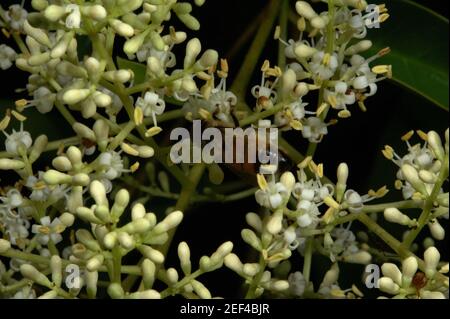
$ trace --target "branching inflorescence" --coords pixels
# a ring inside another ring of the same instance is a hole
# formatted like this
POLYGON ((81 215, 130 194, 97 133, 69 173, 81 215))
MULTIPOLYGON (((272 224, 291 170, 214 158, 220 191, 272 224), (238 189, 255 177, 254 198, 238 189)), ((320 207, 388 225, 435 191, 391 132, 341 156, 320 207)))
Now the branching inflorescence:
MULTIPOLYGON (((32 0, 33 13, 16 4, 0 11, 0 23, 4 35, 15 42, 15 48, 0 44, 0 67, 4 70, 14 66, 29 74, 24 98, 16 101, 14 110, 7 109, 0 125, 5 136, 4 151, 0 153, 0 172, 13 171, 19 177, 9 185, 2 185, 0 196, 0 298, 94 298, 107 295, 112 298, 162 298, 179 295, 189 298, 211 298, 212 294, 198 277, 226 266, 245 280, 248 299, 264 295, 291 298, 358 298, 363 296, 357 279, 352 287, 343 290, 339 284, 340 265, 347 263, 368 265, 376 261, 384 262, 374 286, 387 296, 402 298, 448 298, 448 263, 442 263, 435 242, 444 240, 446 232, 438 221, 449 216, 446 185, 449 169, 449 131, 445 131, 445 141, 435 132, 416 132, 423 143, 411 145, 415 132, 406 133, 407 154, 399 155, 388 145, 382 153, 398 167, 395 186, 402 193, 403 201, 368 205, 388 193, 387 186, 364 194, 347 186, 349 167, 344 163, 337 168, 337 183, 333 184, 323 173, 324 166, 313 161, 316 147, 328 133, 328 127, 338 122, 330 114, 342 119, 351 117, 355 105, 365 111, 365 100, 377 93, 377 82, 392 76, 391 65, 373 65, 376 59, 390 53, 387 47, 371 57, 364 56, 373 44, 367 37, 368 29, 379 27, 389 16, 384 5, 372 6, 361 0, 322 0, 329 8, 319 13, 306 1, 296 1, 298 37, 284 40, 286 25, 277 26, 275 34, 281 49, 277 66, 265 61, 261 68, 261 82, 248 91, 254 96, 254 107, 248 107, 242 94, 248 84, 244 81, 228 85, 228 63, 213 50, 203 50, 199 38, 188 39, 188 34, 170 26, 175 15, 188 29, 197 30, 200 26, 190 3, 173 0, 32 0), (278 128, 286 153, 297 165, 298 171, 277 174, 278 167, 266 164, 257 176, 258 188, 231 194, 197 190, 206 169, 213 184, 222 183, 224 173, 218 164, 174 164, 168 161, 168 146, 156 142, 155 137, 164 134, 164 123, 182 118, 188 121, 201 120, 212 126, 278 128), (246 220, 250 228, 242 230, 242 237, 259 255, 257 262, 242 262, 243 257, 232 254, 233 242, 224 242, 212 255, 202 257, 194 271, 188 243, 178 243, 179 268, 168 268, 165 261, 174 233, 190 203, 196 201, 235 201, 255 194, 261 213, 247 213, 246 220), (45 134, 34 138, 26 129, 30 121, 25 115, 31 107, 42 113, 59 112, 75 132, 75 136, 50 142, 45 134), (315 286, 311 280, 312 258, 321 254, 332 264, 320 284, 315 286), (388 253, 371 246, 366 232, 354 233, 351 228, 355 220, 362 223, 390 247, 388 253), (305 157, 282 139, 283 131, 299 131, 297 135, 310 143, 305 157), (407 229, 401 242, 370 218, 381 212, 386 221, 407 229), (163 216, 151 210, 153 196, 177 201, 163 216), (424 260, 413 254, 420 248, 415 240, 422 231, 432 234, 424 243, 424 260), (53 152, 53 159, 45 169, 38 161, 44 152, 53 152), (181 64, 172 50, 185 42, 186 51, 181 64), (124 262, 132 252, 138 252, 141 258, 130 266, 124 262), (306 97, 318 93, 318 105, 310 107, 306 97), (173 178, 181 187, 181 193, 174 193, 169 185, 173 178), (302 268, 290 260, 295 254, 303 258, 302 268), (147 184, 137 181, 142 172, 149 177, 147 184), (87 51, 80 46, 87 41, 93 45, 87 51), (20 130, 11 129, 13 122, 20 123, 20 130), (417 218, 412 217, 415 209, 421 212, 417 218)), ((288 1, 271 1, 273 17, 288 1)), ((195 0, 195 5, 202 6, 205 1, 195 0)))

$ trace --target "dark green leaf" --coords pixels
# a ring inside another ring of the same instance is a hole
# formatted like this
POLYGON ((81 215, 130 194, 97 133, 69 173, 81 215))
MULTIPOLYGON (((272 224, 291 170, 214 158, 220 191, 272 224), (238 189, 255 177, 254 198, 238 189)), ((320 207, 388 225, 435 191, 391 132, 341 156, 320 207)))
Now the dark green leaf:
MULTIPOLYGON (((449 46, 448 42, 449 30, 448 20, 427 8, 408 0, 394 0, 388 2, 387 6, 389 10, 390 18, 381 25, 381 29, 371 29, 368 37, 373 41, 374 45, 371 50, 374 54, 383 48, 389 46, 392 52, 377 62, 385 64, 392 64, 394 76, 393 80, 399 84, 423 96, 435 104, 447 110, 449 106, 449 83, 448 66, 449 46)), ((374 1, 380 3, 384 1, 374 1)))

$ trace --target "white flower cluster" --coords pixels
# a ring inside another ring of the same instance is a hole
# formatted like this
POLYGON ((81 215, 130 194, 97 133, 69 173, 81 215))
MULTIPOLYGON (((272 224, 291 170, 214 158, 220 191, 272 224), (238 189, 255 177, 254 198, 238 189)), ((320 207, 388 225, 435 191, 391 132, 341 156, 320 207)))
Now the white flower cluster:
MULTIPOLYGON (((401 190, 404 198, 419 201, 424 200, 433 201, 429 208, 429 216, 427 216, 426 222, 434 239, 441 241, 445 239, 445 229, 440 225, 439 219, 449 219, 449 193, 444 190, 443 183, 446 179, 448 174, 449 148, 449 129, 445 133, 445 144, 441 139, 438 133, 432 131, 427 134, 421 131, 417 132, 420 137, 424 141, 423 145, 419 144, 411 145, 410 141, 414 134, 413 130, 402 137, 402 140, 406 142, 408 149, 408 153, 402 157, 396 154, 392 147, 386 146, 383 152, 384 156, 395 163, 399 168, 395 185, 397 189, 401 190)), ((397 209, 391 208, 385 210, 385 217, 388 221, 413 228, 417 227, 418 223, 417 219, 412 219, 397 209)))

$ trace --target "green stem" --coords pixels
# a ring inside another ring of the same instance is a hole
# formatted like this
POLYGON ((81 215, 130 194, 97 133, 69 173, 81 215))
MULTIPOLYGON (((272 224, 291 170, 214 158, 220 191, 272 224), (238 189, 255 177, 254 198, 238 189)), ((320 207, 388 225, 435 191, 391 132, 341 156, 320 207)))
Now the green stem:
POLYGON ((253 279, 246 294, 245 299, 255 299, 256 297, 256 291, 259 285, 267 265, 265 260, 263 256, 261 255, 260 254, 259 263, 259 267, 260 267, 259 271, 255 277, 253 279))
MULTIPOLYGON (((282 0, 281 9, 279 20, 280 30, 280 38, 285 40, 287 38, 288 34, 288 20, 289 4, 289 0, 282 0)), ((280 41, 279 40, 278 49, 278 66, 283 70, 285 69, 286 65, 285 45, 280 41)))
POLYGON ((312 261, 313 250, 314 238, 308 238, 306 243, 306 247, 305 251, 303 269, 303 275, 305 279, 306 283, 306 287, 308 287, 310 282, 310 278, 312 261))
POLYGON ((161 295, 161 299, 163 299, 175 294, 179 293, 182 288, 198 277, 204 273, 200 269, 187 276, 173 286, 167 288, 160 293, 161 295))
POLYGON ((264 119, 273 115, 277 113, 282 110, 285 105, 289 103, 288 101, 282 101, 269 109, 262 112, 257 113, 253 113, 252 115, 246 117, 239 122, 240 127, 244 127, 254 123, 258 121, 259 120, 264 119))

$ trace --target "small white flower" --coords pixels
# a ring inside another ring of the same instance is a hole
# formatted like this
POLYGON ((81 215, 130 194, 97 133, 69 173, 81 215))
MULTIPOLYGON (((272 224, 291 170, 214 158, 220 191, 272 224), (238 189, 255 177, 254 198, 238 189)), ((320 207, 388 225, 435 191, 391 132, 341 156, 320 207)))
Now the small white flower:
POLYGON ((259 189, 255 194, 256 200, 261 206, 276 210, 277 208, 281 207, 287 198, 289 193, 285 186, 281 183, 274 183, 272 182, 268 184, 266 189, 259 189))
POLYGON ((10 28, 16 31, 20 31, 23 29, 23 25, 26 19, 28 14, 27 11, 20 5, 16 4, 10 6, 8 11, 5 12, 5 19, 8 24, 9 24, 10 28))
POLYGON ((33 92, 33 100, 29 101, 27 101, 26 107, 35 106, 38 111, 43 114, 50 112, 53 108, 56 98, 56 94, 50 91, 47 87, 43 86, 41 86, 33 92))
POLYGON ((26 150, 30 148, 32 144, 32 140, 31 136, 29 132, 23 130, 23 122, 21 122, 20 126, 20 130, 18 131, 13 130, 11 134, 7 134, 7 133, 3 131, 3 132, 6 136, 5 145, 6 151, 16 155, 19 155, 19 146, 22 146, 26 150))
POLYGON ((304 293, 306 286, 306 281, 302 273, 300 272, 294 272, 296 273, 291 273, 288 278, 290 291, 294 296, 298 297, 302 297, 304 293))
POLYGON ((112 151, 108 151, 110 152, 105 152, 100 155, 98 159, 99 159, 99 164, 104 168, 105 172, 103 175, 103 177, 109 180, 113 180, 120 177, 123 172, 128 172, 129 170, 124 169, 123 161, 119 153, 112 151))
POLYGON ((3 70, 9 69, 13 64, 15 60, 17 55, 15 51, 10 47, 4 44, 0 44, 0 68, 3 70))
POLYGON ((162 115, 165 109, 165 100, 161 99, 159 95, 153 92, 146 92, 143 98, 139 97, 136 102, 136 106, 142 109, 144 116, 148 117, 149 116, 153 117, 154 126, 157 126, 156 115, 162 115))
POLYGON ((335 73, 338 66, 338 62, 337 58, 335 54, 331 55, 327 54, 323 51, 319 51, 313 55, 310 65, 311 70, 314 74, 316 76, 321 80, 327 80, 331 78, 335 73))
POLYGON ((47 245, 50 240, 55 244, 59 243, 63 240, 61 233, 64 231, 65 227, 59 219, 60 218, 55 218, 52 222, 50 217, 46 216, 40 219, 40 224, 34 224, 32 227, 32 233, 37 234, 37 239, 41 245, 47 245))
POLYGON ((330 102, 333 108, 340 110, 343 110, 347 108, 347 105, 353 105, 356 101, 356 97, 353 91, 348 92, 348 85, 344 82, 337 82, 335 85, 334 92, 329 90, 325 90, 325 99, 330 102))
POLYGON ((328 130, 327 126, 320 118, 316 117, 311 117, 307 119, 303 125, 302 133, 303 137, 307 139, 312 143, 319 143, 324 135, 328 134, 328 130))
POLYGON ((81 22, 81 15, 79 6, 75 4, 70 4, 66 6, 66 12, 70 14, 66 18, 65 24, 67 28, 72 29, 76 29, 80 28, 81 22))

